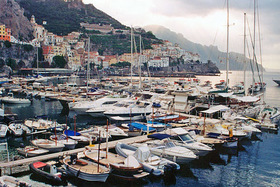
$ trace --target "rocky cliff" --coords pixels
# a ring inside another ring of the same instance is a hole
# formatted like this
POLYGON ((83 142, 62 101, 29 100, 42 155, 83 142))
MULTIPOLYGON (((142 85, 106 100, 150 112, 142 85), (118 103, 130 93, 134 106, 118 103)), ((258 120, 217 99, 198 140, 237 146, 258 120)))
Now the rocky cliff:
POLYGON ((24 9, 20 7, 18 3, 13 0, 0 0, 0 22, 4 24, 9 28, 11 28, 12 32, 12 34, 16 39, 20 39, 24 41, 28 41, 33 38, 32 33, 32 28, 31 24, 28 19, 24 16, 24 9))

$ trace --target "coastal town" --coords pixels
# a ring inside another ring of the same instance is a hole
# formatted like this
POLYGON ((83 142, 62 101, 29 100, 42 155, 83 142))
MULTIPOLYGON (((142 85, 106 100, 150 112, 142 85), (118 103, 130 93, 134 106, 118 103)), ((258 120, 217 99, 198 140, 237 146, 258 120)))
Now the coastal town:
MULTIPOLYGON (((280 105, 278 97, 280 80, 278 72, 265 72, 256 47, 255 36, 250 38, 244 22, 244 33, 240 34, 244 41, 244 54, 235 54, 242 63, 242 71, 233 71, 230 65, 232 58, 229 50, 229 33, 226 37, 227 49, 224 56, 215 60, 202 61, 208 54, 204 50, 192 51, 175 42, 174 37, 161 38, 153 32, 140 27, 125 26, 110 16, 91 5, 85 5, 82 0, 0 0, 0 7, 0 32, 0 187, 37 186, 203 186, 275 186, 280 181, 278 175, 280 150, 278 146, 279 139, 280 105), (225 70, 217 68, 222 63, 226 65, 225 70), (246 45, 246 41, 251 42, 253 47, 246 45), (253 57, 245 52, 253 52, 253 57), (47 14, 41 13, 46 10, 47 14)), ((229 16, 229 1, 226 0, 227 25, 226 30, 228 34, 230 27, 229 16)))

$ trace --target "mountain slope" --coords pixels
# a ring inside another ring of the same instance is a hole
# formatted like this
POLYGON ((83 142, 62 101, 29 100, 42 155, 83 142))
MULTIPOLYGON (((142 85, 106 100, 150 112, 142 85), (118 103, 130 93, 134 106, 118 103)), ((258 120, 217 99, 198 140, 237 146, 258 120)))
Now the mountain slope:
MULTIPOLYGON (((199 54, 201 58, 201 60, 205 62, 205 61, 210 60, 214 62, 217 66, 219 69, 224 70, 226 69, 226 53, 219 51, 217 46, 207 46, 199 44, 192 42, 184 37, 182 34, 176 33, 162 26, 155 25, 152 25, 144 27, 146 31, 152 31, 158 38, 166 40, 169 40, 170 42, 179 44, 183 49, 199 54)), ((243 64, 242 59, 245 57, 241 54, 232 52, 228 55, 230 56, 229 65, 229 69, 232 70, 243 70, 243 64)))
POLYGON ((32 35, 32 28, 31 24, 27 18, 23 15, 25 10, 21 8, 18 3, 13 0, 0 0, 0 22, 6 25, 6 27, 11 28, 12 32, 12 35, 16 38, 26 41, 30 40, 33 36, 32 35))
POLYGON ((66 2, 63 0, 17 0, 21 7, 25 9, 25 16, 30 20, 31 16, 34 15, 37 23, 42 25, 43 21, 46 21, 48 24, 44 25, 47 30, 56 34, 61 35, 66 35, 73 31, 78 31, 80 28, 80 23, 83 22, 93 23, 100 24, 111 24, 115 28, 124 28, 126 27, 116 20, 100 10, 96 9, 93 5, 89 4, 90 5, 86 5, 80 0, 74 0, 70 2, 66 2))

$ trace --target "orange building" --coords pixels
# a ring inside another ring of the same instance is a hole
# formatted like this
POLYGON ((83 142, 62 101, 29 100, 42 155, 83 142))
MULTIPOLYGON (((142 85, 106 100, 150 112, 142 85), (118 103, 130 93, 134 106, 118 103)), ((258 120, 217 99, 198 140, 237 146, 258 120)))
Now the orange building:
POLYGON ((0 23, 0 40, 5 41, 9 41, 10 43, 11 39, 11 30, 10 28, 6 28, 6 27, 5 25, 0 23))

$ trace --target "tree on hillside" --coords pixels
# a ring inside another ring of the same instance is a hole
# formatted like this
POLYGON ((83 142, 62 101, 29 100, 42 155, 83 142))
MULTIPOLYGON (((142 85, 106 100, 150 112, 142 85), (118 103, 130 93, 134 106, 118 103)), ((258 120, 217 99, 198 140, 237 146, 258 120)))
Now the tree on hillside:
POLYGON ((53 59, 52 67, 64 68, 65 67, 67 63, 63 56, 54 56, 53 59))
POLYGON ((17 66, 16 62, 17 61, 11 58, 7 58, 9 59, 6 59, 6 65, 11 67, 12 70, 15 70, 17 66))

